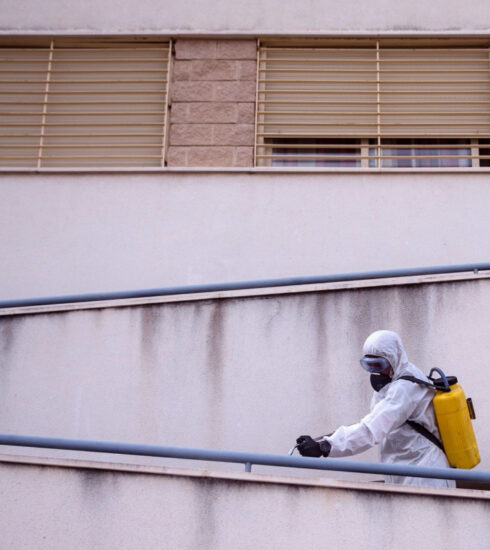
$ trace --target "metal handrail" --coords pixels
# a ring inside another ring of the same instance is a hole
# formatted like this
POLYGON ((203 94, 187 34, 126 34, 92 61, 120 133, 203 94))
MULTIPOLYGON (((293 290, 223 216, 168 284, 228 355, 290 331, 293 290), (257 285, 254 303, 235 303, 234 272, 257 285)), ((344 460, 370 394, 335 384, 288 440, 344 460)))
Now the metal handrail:
POLYGON ((6 300, 0 301, 0 309, 7 308, 36 306, 112 300, 142 298, 212 292, 219 292, 235 290, 260 289, 261 288, 315 284, 398 277, 445 274, 464 272, 472 272, 476 274, 481 270, 490 270, 490 263, 475 263, 471 264, 452 265, 363 272, 301 277, 296 277, 222 283, 168 287, 138 290, 93 293, 6 300))
POLYGON ((19 446, 105 453, 210 461, 234 463, 241 463, 245 465, 245 471, 250 472, 252 465, 260 465, 351 472, 373 474, 391 475, 484 482, 490 482, 490 471, 480 471, 449 468, 436 468, 398 464, 389 464, 353 461, 331 458, 323 459, 283 455, 202 449, 127 443, 58 438, 8 434, 0 434, 0 445, 19 446))

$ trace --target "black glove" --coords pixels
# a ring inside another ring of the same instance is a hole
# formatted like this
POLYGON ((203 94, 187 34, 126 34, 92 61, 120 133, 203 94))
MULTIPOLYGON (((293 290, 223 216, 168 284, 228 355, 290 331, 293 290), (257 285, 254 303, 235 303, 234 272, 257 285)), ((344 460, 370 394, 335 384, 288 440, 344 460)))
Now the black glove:
POLYGON ((327 457, 330 451, 331 447, 328 441, 324 440, 320 442, 315 441, 311 436, 307 435, 303 435, 298 437, 296 441, 298 445, 298 449, 299 453, 303 456, 314 457, 318 457, 322 456, 327 457))

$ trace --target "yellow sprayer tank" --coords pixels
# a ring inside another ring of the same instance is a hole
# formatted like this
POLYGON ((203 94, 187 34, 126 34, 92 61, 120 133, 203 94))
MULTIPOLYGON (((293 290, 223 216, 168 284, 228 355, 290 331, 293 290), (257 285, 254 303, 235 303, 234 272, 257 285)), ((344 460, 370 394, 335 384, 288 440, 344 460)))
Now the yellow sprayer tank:
POLYGON ((448 377, 450 392, 437 390, 433 402, 436 417, 443 445, 450 465, 457 468, 470 469, 477 465, 480 461, 480 456, 471 420, 474 416, 471 400, 467 401, 462 388, 455 377, 448 377))

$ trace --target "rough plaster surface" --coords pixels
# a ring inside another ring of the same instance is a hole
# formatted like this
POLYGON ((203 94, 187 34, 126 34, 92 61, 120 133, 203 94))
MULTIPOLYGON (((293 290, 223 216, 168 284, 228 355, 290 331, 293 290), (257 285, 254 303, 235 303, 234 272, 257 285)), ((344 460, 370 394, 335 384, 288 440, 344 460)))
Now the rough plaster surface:
POLYGON ((196 0, 185 0, 161 5, 152 0, 143 0, 136 2, 129 0, 88 0, 84 3, 61 0, 51 0, 40 9, 39 3, 33 0, 2 0, 0 30, 6 32, 60 32, 137 33, 154 32, 163 34, 182 33, 225 33, 242 32, 257 35, 268 32, 285 33, 313 33, 374 31, 381 32, 446 31, 488 31, 490 27, 490 13, 487 0, 435 0, 429 3, 422 0, 395 3, 391 0, 362 1, 356 0, 310 0, 303 2, 282 2, 278 0, 252 0, 242 3, 217 0, 206 3, 196 0))
POLYGON ((431 549, 467 550, 469 541, 472 548, 485 548, 489 534, 489 500, 463 500, 449 497, 395 494, 332 488, 266 484, 236 480, 205 479, 91 470, 0 464, 0 513, 3 521, 2 544, 4 548, 51 550, 116 548, 120 549, 165 548, 216 550, 252 550, 265 547, 292 550, 319 546, 319 541, 328 541, 328 548, 348 547, 379 550, 426 548, 429 529, 431 549), (429 526, 414 530, 414 525, 429 526), (373 522, 373 509, 377 518, 373 522))
MULTIPOLYGON (((482 458, 481 469, 490 470, 490 440, 488 430, 490 411, 488 407, 486 358, 490 356, 488 333, 490 322, 490 280, 485 280, 291 295, 215 300, 99 310, 7 317, 0 317, 0 416, 4 432, 13 433, 285 454, 300 433, 324 434, 343 424, 355 423, 367 412, 372 391, 367 377, 358 362, 363 342, 369 333, 380 328, 392 328, 402 335, 410 360, 427 372, 433 366, 441 367, 449 374, 456 374, 475 405, 477 419, 474 423, 482 458)), ((362 460, 378 460, 375 449, 357 457, 362 460)), ((20 448, 3 448, 3 452, 20 453, 20 448)), ((53 454, 48 451, 31 450, 31 454, 53 454)), ((345 477, 333 472, 330 477, 345 477)))
POLYGON ((486 173, 343 173, 167 173, 157 174, 5 174, 0 176, 0 299, 162 287, 166 286, 328 274, 411 267, 482 262, 490 259, 490 174, 486 173))

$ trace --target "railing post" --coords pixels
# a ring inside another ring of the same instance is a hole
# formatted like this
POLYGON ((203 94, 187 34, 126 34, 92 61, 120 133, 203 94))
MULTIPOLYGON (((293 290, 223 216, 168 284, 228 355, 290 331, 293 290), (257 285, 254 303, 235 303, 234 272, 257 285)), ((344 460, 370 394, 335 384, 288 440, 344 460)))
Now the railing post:
POLYGON ((245 472, 246 472, 250 473, 252 468, 252 464, 250 462, 246 462, 245 465, 245 472))

